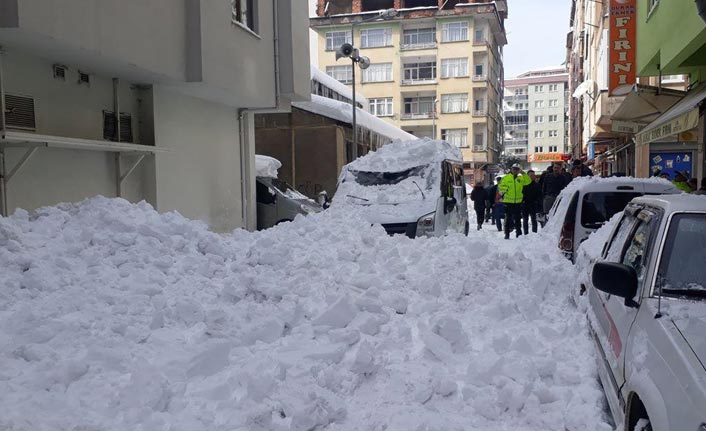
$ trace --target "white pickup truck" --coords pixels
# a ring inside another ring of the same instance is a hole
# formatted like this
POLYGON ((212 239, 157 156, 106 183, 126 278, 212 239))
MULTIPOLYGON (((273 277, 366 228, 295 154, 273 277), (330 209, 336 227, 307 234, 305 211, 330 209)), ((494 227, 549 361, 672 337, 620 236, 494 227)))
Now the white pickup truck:
POLYGON ((594 263, 588 288, 590 325, 598 350, 599 375, 616 424, 626 430, 691 431, 706 431, 706 196, 678 195, 665 195, 635 198, 626 208, 622 217, 604 246, 602 256, 594 263))

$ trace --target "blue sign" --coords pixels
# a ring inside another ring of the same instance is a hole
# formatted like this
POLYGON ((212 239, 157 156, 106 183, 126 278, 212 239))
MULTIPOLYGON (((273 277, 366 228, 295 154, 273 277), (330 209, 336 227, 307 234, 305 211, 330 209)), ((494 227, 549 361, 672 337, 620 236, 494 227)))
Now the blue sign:
POLYGON ((590 160, 595 159, 595 143, 593 142, 589 142, 587 146, 587 160, 590 160))
POLYGON ((682 172, 686 171, 691 178, 693 170, 693 152, 650 152, 650 172, 653 176, 658 171, 662 174, 669 174, 671 180, 673 180, 676 171, 682 172))

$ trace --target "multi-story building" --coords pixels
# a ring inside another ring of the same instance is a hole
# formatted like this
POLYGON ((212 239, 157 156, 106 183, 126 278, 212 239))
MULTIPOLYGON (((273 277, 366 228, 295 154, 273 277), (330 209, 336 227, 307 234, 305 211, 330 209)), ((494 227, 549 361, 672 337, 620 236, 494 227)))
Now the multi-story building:
POLYGON ((505 80, 505 133, 504 150, 506 155, 526 159, 530 167, 536 170, 546 168, 551 162, 568 160, 568 74, 564 68, 551 68, 526 72, 515 78, 505 80))
POLYGON ((0 212, 4 216, 18 208, 29 209, 101 195, 151 203, 159 212, 176 210, 190 218, 201 219, 220 232, 240 227, 255 228, 254 110, 288 110, 291 101, 310 99, 310 83, 307 14, 294 0, 150 0, 149 5, 141 1, 46 2, 7 0, 0 1, 0 212))
MULTIPOLYGON (((445 139, 461 148, 468 168, 475 169, 478 176, 483 166, 497 161, 501 147, 503 127, 502 111, 503 47, 506 43, 504 21, 507 16, 506 1, 412 0, 342 0, 332 1, 318 0, 317 16, 310 20, 312 29, 317 32, 319 68, 343 83, 352 84, 354 67, 348 59, 336 60, 336 51, 344 42, 353 43, 371 62, 369 69, 356 71, 356 88, 369 99, 370 112, 417 136, 445 139), (380 9, 394 8, 398 11, 392 20, 376 21, 380 9)), ((359 154, 364 154, 367 148, 359 148, 359 154)))

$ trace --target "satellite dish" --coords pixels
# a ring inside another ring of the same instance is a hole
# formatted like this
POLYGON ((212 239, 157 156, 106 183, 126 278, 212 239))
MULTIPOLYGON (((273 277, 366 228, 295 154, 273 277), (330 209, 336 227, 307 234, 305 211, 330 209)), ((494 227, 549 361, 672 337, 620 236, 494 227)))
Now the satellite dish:
POLYGON ((589 79, 583 82, 577 86, 572 96, 574 98, 579 98, 585 95, 589 95, 593 100, 593 95, 595 87, 595 82, 589 79))

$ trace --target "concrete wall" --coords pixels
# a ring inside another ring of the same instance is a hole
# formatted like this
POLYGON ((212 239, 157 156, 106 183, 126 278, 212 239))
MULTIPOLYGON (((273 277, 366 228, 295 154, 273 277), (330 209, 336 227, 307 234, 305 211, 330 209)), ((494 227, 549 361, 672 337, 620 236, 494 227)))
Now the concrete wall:
POLYGON ((242 205, 239 130, 236 111, 232 108, 183 95, 161 87, 154 87, 155 133, 156 146, 170 150, 157 155, 155 168, 157 197, 157 209, 161 212, 176 210, 186 217, 205 221, 216 231, 228 231, 244 225, 242 205))

